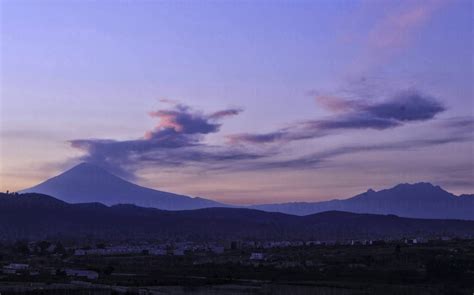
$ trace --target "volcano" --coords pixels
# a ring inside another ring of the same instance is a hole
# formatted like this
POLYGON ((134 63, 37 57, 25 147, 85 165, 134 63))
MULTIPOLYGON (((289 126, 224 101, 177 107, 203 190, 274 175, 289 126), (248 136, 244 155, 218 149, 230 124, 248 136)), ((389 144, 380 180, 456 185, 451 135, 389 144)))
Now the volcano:
POLYGON ((143 207, 150 207, 167 210, 184 210, 205 208, 212 207, 227 207, 228 205, 202 198, 196 197, 192 197, 156 190, 140 186, 123 179, 95 165, 87 163, 82 163, 59 175, 49 179, 33 187, 21 191, 21 193, 29 193, 33 192, 50 195, 69 203, 85 203, 98 202, 106 205, 127 204, 132 204, 143 207))

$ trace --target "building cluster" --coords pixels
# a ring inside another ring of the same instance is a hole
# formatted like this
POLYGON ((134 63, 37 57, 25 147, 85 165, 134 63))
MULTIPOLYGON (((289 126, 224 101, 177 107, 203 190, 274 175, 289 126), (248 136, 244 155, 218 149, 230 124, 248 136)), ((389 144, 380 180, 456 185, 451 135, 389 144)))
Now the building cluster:
MULTIPOLYGON (((297 247, 324 246, 344 245, 357 246, 363 246, 378 245, 395 241, 391 240, 380 240, 361 239, 357 240, 352 240, 338 241, 334 240, 322 241, 317 240, 309 241, 245 241, 215 242, 198 243, 194 242, 152 243, 146 243, 142 245, 130 244, 125 244, 105 246, 93 248, 89 247, 73 249, 75 256, 100 255, 104 256, 111 255, 134 255, 141 254, 161 256, 169 255, 170 256, 182 256, 188 253, 197 253, 222 254, 227 251, 238 250, 267 249, 297 247)), ((414 244, 425 243, 429 240, 419 237, 414 238, 407 238, 397 241, 406 244, 414 244)), ((54 251, 51 245, 47 251, 54 251)), ((449 238, 443 236, 443 241, 449 238)))
POLYGON ((98 279, 99 275, 98 272, 91 270, 75 269, 67 268, 63 269, 45 268, 32 267, 28 264, 22 263, 11 263, 2 267, 2 273, 8 275, 22 275, 37 276, 45 272, 51 275, 65 275, 71 277, 83 278, 93 280, 98 279))
POLYGON ((167 255, 178 256, 182 256, 189 252, 207 252, 215 254, 223 254, 226 248, 224 245, 217 243, 203 243, 181 242, 175 243, 150 244, 140 245, 126 245, 128 244, 110 246, 106 246, 99 248, 79 248, 74 250, 74 256, 97 255, 126 255, 141 254, 161 256, 167 255))
MULTIPOLYGON (((65 248, 60 245, 44 242, 26 244, 30 253, 20 261, 11 260, 1 267, 1 273, 7 276, 23 275, 36 276, 44 274, 58 276, 69 277, 73 280, 83 280, 90 281, 99 279, 99 273, 108 273, 104 270, 84 269, 84 264, 74 262, 81 261, 83 256, 112 256, 131 255, 181 256, 188 255, 194 265, 236 263, 245 265, 264 266, 279 268, 307 268, 307 267, 324 269, 325 265, 310 255, 304 253, 311 253, 307 247, 315 247, 313 253, 317 252, 324 247, 336 245, 346 246, 346 250, 355 247, 367 247, 381 245, 397 246, 405 244, 407 246, 433 242, 423 238, 418 237, 387 241, 381 240, 365 240, 367 239, 340 241, 237 241, 219 243, 215 242, 204 242, 200 243, 192 242, 144 243, 142 245, 132 244, 107 245, 101 244, 94 248, 89 247, 81 248, 73 247, 65 248), (55 262, 61 260, 62 264, 47 266, 37 262, 38 258, 53 257, 55 262), (58 248, 62 248, 66 254, 58 254, 58 248)), ((449 237, 441 237, 434 241, 438 243, 451 240, 449 237)), ((353 262, 349 268, 360 268, 365 266, 353 262)), ((99 257, 83 257, 87 260, 94 260, 99 257)))
POLYGON ((25 273, 30 270, 28 269, 30 268, 29 264, 17 263, 10 263, 10 264, 3 266, 2 271, 5 274, 18 274, 25 273))

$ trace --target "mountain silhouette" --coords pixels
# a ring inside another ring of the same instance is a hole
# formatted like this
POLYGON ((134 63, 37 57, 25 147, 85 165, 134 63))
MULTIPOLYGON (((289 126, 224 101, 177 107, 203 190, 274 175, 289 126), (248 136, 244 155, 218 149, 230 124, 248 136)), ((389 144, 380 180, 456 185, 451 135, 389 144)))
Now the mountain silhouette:
POLYGON ((377 191, 370 189, 366 192, 344 200, 336 200, 317 202, 298 202, 275 204, 252 205, 251 208, 274 212, 279 212, 298 215, 305 215, 334 210, 358 213, 387 214, 393 214, 398 216, 418 218, 449 219, 457 219, 474 220, 474 196, 470 195, 465 195, 457 196, 429 183, 422 182, 413 184, 400 184, 388 189, 377 191))
POLYGON ((163 239, 170 239, 210 241, 239 239, 248 240, 324 240, 375 239, 414 237, 434 238, 439 236, 466 237, 474 237, 474 221, 419 219, 403 218, 392 215, 359 214, 344 212, 332 211, 304 216, 299 216, 241 208, 211 208, 177 211, 168 211, 151 208, 144 208, 132 205, 121 205, 107 206, 97 203, 69 204, 49 196, 29 193, 17 195, 0 194, 0 236, 1 240, 20 239, 88 239, 126 240, 163 239))
MULTIPOLYGON (((348 199, 317 202, 296 202, 276 204, 267 204, 248 206, 246 208, 297 215, 306 215, 329 211, 341 211, 357 213, 386 214, 392 214, 403 217, 442 219, 457 219, 474 220, 474 195, 457 196, 444 190, 440 187, 424 182, 412 184, 399 184, 391 188, 378 191, 372 189, 348 199)), ((143 207, 149 207, 167 210, 184 210, 214 207, 230 207, 229 205, 198 197, 194 198, 173 193, 155 190, 137 185, 118 177, 95 165, 86 163, 82 163, 65 172, 31 188, 21 191, 23 193, 34 192, 53 196, 69 203, 91 203, 98 202, 106 205, 131 204, 143 207)))
POLYGON ((81 203, 98 202, 106 205, 125 204, 132 204, 144 207, 151 207, 169 210, 182 210, 203 208, 210 207, 221 207, 226 205, 214 201, 196 197, 195 198, 152 189, 137 185, 118 177, 99 167, 88 163, 82 163, 59 175, 45 181, 33 187, 21 191, 21 193, 34 192, 49 195, 69 203, 81 203))

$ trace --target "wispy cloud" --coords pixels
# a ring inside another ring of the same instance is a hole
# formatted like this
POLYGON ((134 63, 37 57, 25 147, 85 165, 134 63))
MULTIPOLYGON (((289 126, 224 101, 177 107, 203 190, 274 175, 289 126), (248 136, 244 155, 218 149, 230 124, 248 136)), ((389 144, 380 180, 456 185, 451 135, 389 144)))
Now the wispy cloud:
POLYGON ((321 106, 326 109, 332 112, 346 112, 358 107, 360 103, 355 100, 344 99, 338 96, 330 95, 316 95, 315 98, 316 102, 321 106))
POLYGON ((406 46, 411 40, 414 33, 431 18, 434 13, 441 7, 444 1, 434 0, 436 1, 429 0, 420 2, 410 1, 405 2, 406 5, 400 9, 394 11, 387 15, 373 27, 368 36, 368 46, 373 50, 391 50, 400 48, 406 46))
POLYGON ((326 119, 312 120, 294 124, 293 126, 264 134, 239 134, 228 136, 231 143, 247 143, 256 144, 291 141, 313 138, 329 135, 336 130, 365 129, 373 129, 380 130, 397 127, 413 121, 423 121, 432 119, 439 113, 443 112, 446 108, 439 101, 432 97, 413 90, 411 91, 404 91, 395 95, 390 99, 378 102, 370 102, 363 99, 355 100, 345 100, 341 98, 326 98, 322 101, 325 106, 329 105, 331 109, 338 113, 334 116, 326 119))
MULTIPOLYGON (((406 1, 394 2, 389 5, 387 12, 382 14, 369 30, 360 39, 362 51, 354 58, 353 62, 348 68, 350 74, 358 74, 368 72, 388 63, 401 54, 417 40, 416 35, 435 15, 441 8, 449 2, 441 0, 427 0, 425 1, 406 1)), ((370 7, 374 6, 370 1, 370 7)))
POLYGON ((363 145, 351 145, 339 147, 293 159, 281 161, 261 162, 255 165, 252 169, 267 169, 274 168, 285 169, 289 168, 296 169, 307 169, 316 168, 322 165, 327 160, 340 156, 367 152, 390 151, 395 151, 417 149, 453 143, 473 141, 474 137, 468 134, 456 135, 442 137, 421 139, 417 140, 407 140, 395 142, 390 142, 381 144, 363 145))

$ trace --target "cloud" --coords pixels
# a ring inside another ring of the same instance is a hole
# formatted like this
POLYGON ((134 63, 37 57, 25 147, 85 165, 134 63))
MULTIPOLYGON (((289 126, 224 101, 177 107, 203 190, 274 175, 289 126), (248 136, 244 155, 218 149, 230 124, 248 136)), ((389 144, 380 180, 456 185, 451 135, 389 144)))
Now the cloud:
POLYGON ((240 144, 245 143, 259 144, 266 143, 285 143, 293 141, 328 136, 336 130, 371 129, 382 130, 404 125, 409 122, 431 120, 440 112, 444 111, 444 107, 432 97, 411 91, 398 94, 387 100, 372 103, 366 102, 355 104, 348 110, 325 119, 299 122, 267 134, 237 134, 229 137, 231 143, 219 146, 209 144, 204 141, 206 134, 218 132, 221 125, 220 119, 239 114, 241 109, 228 109, 210 113, 196 111, 186 106, 176 104, 170 109, 159 110, 149 113, 152 117, 158 119, 158 123, 153 130, 147 132, 144 137, 131 140, 85 139, 70 140, 71 147, 85 151, 80 160, 94 163, 122 177, 133 179, 138 170, 151 167, 170 168, 196 168, 205 171, 221 170, 230 171, 264 170, 269 169, 307 169, 323 167, 329 159, 343 155, 363 152, 404 150, 472 140, 473 134, 467 131, 473 124, 472 118, 458 118, 437 121, 440 129, 448 132, 449 136, 378 144, 344 146, 283 161, 282 144, 264 145, 257 149, 252 145, 240 144))
POLYGON ((354 14, 354 21, 365 23, 369 14, 379 7, 377 17, 367 30, 361 33, 360 26, 354 26, 345 34, 358 43, 353 44, 354 48, 360 48, 349 64, 347 65, 346 74, 357 76, 362 73, 383 70, 383 67, 398 58, 418 40, 419 34, 444 6, 452 1, 434 0, 425 0, 421 1, 416 0, 412 1, 380 1, 380 3, 373 3, 369 1, 360 6, 364 13, 358 14, 354 14))
POLYGON ((230 142, 236 143, 265 144, 279 142, 287 142, 295 140, 309 139, 328 135, 337 130, 364 129, 369 129, 382 130, 401 126, 409 122, 418 121, 424 121, 432 119, 439 113, 443 112, 446 108, 437 100, 430 96, 422 94, 420 92, 411 90, 398 93, 391 98, 383 101, 370 103, 362 99, 355 101, 332 97, 323 99, 324 104, 332 106, 330 108, 337 111, 336 115, 327 119, 317 120, 310 120, 295 124, 291 127, 264 134, 239 134, 228 136, 230 142))
POLYGON ((237 109, 229 109, 223 110, 207 115, 198 112, 194 112, 187 106, 179 104, 172 110, 161 110, 150 112, 150 116, 159 118, 160 122, 153 132, 148 132, 146 136, 148 139, 156 136, 160 136, 162 131, 168 131, 172 130, 177 133, 184 134, 205 134, 218 132, 221 124, 216 121, 229 116, 237 115, 243 110, 237 109))
POLYGON ((218 132, 221 125, 220 120, 226 117, 237 115, 243 110, 239 109, 227 109, 209 114, 202 113, 180 104, 173 104, 173 108, 154 111, 149 113, 151 117, 160 119, 158 125, 152 130, 146 132, 144 137, 132 140, 84 139, 77 139, 69 141, 72 147, 84 151, 85 155, 80 160, 97 164, 116 174, 130 179, 134 179, 134 172, 147 164, 164 166, 179 165, 185 162, 213 162, 260 158, 258 154, 240 151, 236 149, 211 147, 203 143, 203 138, 206 134, 218 132))
POLYGON ((263 134, 249 134, 247 133, 230 135, 228 136, 227 137, 230 143, 239 143, 243 142, 254 143, 269 143, 279 141, 285 138, 287 134, 287 132, 283 131, 277 131, 275 132, 263 134))
POLYGON ((396 127, 402 125, 399 121, 391 119, 376 117, 370 115, 370 113, 356 113, 344 117, 327 120, 315 121, 307 122, 306 126, 312 126, 316 128, 324 130, 331 129, 374 129, 381 130, 396 127))
POLYGON ((410 121, 418 121, 431 119, 438 113, 445 111, 445 108, 442 104, 431 97, 423 95, 417 92, 411 91, 407 91, 399 94, 391 100, 377 104, 372 105, 365 107, 365 111, 378 118, 391 119, 403 122, 410 121))
POLYGON ((219 111, 214 113, 209 116, 210 119, 220 119, 225 117, 238 115, 241 111, 242 113, 242 109, 235 108, 233 109, 228 109, 219 111))
POLYGON ((452 130, 453 132, 470 133, 474 133, 474 117, 470 116, 465 116, 463 117, 457 117, 446 119, 440 122, 438 125, 443 128, 448 128, 452 130))
POLYGON ((466 142, 473 141, 474 137, 471 135, 449 135, 444 137, 410 140, 395 142, 390 142, 381 144, 363 145, 351 145, 339 147, 293 159, 281 161, 261 162, 256 164, 252 169, 271 169, 275 168, 284 169, 290 168, 297 169, 308 169, 320 167, 326 160, 344 155, 350 155, 358 153, 380 151, 396 151, 422 148, 447 144, 452 143, 466 142))
POLYGON ((352 109, 357 106, 357 102, 354 100, 349 100, 341 98, 342 97, 327 95, 317 95, 315 98, 316 102, 324 108, 332 112, 339 112, 348 111, 352 109))
POLYGON ((154 165, 157 165, 161 167, 171 167, 184 166, 188 167, 197 166, 200 168, 206 168, 206 170, 211 170, 221 165, 226 166, 235 161, 251 160, 260 159, 266 155, 244 151, 227 147, 208 146, 202 145, 202 146, 186 148, 175 149, 163 151, 164 150, 157 150, 147 153, 142 153, 133 159, 135 163, 154 165))
POLYGON ((173 129, 176 133, 189 134, 202 134, 213 133, 218 131, 220 125, 216 123, 211 122, 205 117, 193 114, 187 112, 171 110, 160 110, 149 113, 153 117, 158 117, 160 120, 160 124, 156 127, 159 134, 162 130, 166 130, 173 129))
POLYGON ((393 12, 385 17, 379 22, 376 25, 369 34, 368 41, 370 47, 374 50, 391 50, 405 46, 410 40, 413 34, 432 17, 433 14, 440 8, 444 1, 423 1, 413 5, 409 5, 393 12))

